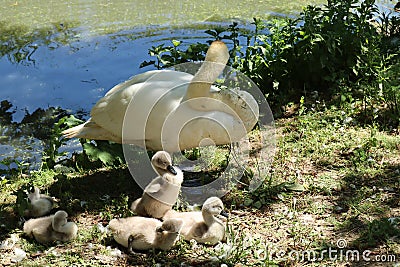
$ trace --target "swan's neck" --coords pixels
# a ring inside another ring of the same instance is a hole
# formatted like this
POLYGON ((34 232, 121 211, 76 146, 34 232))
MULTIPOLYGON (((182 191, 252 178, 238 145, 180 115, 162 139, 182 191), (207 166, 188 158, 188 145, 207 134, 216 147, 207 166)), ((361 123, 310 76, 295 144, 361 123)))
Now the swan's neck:
POLYGON ((53 230, 55 230, 55 231, 64 233, 66 228, 68 227, 67 224, 67 220, 65 219, 54 218, 52 224, 53 230))
POLYGON ((184 101, 195 98, 200 97, 208 97, 210 92, 210 88, 215 81, 223 70, 226 64, 216 63, 217 62, 204 61, 199 69, 188 86, 187 91, 183 100, 184 101))
POLYGON ((175 171, 178 173, 175 175, 168 172, 165 173, 162 177, 163 179, 172 185, 179 186, 182 184, 183 180, 183 173, 179 168, 175 168, 175 171))
POLYGON ((54 230, 61 233, 65 233, 67 234, 73 232, 74 232, 75 226, 76 225, 72 222, 68 222, 62 225, 57 225, 59 226, 55 228, 53 227, 54 230))
POLYGON ((34 191, 30 196, 30 198, 31 202, 36 200, 40 199, 40 192, 38 188, 35 188, 34 191))
POLYGON ((168 172, 168 171, 160 167, 153 165, 153 170, 154 168, 155 172, 159 174, 159 176, 163 176, 164 174, 168 172))
POLYGON ((204 211, 202 211, 202 213, 203 219, 206 225, 209 226, 216 222, 222 224, 216 217, 208 212, 204 211))
POLYGON ((155 247, 165 250, 169 249, 175 242, 178 237, 179 233, 171 233, 167 232, 169 233, 162 233, 160 236, 156 237, 155 243, 155 247))

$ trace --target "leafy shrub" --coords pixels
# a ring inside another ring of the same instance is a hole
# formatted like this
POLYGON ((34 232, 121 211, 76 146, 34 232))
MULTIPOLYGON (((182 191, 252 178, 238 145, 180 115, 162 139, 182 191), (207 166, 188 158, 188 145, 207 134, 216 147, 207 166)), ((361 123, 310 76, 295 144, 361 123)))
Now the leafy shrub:
MULTIPOLYGON (((125 162, 123 154, 123 150, 121 145, 114 143, 110 141, 105 141, 99 140, 93 141, 85 139, 79 139, 82 146, 83 152, 75 157, 76 163, 81 168, 89 168, 95 166, 99 167, 104 166, 119 166, 125 162)), ((60 146, 65 143, 65 138, 61 138, 62 130, 79 125, 84 122, 83 121, 74 117, 73 115, 69 115, 62 118, 59 122, 55 124, 53 136, 57 145, 56 152, 60 146)))
MULTIPOLYGON (((255 18, 253 24, 255 28, 252 32, 245 28, 240 28, 236 22, 223 29, 219 28, 205 31, 214 39, 222 39, 234 43, 230 50, 231 58, 230 65, 245 74, 255 82, 267 97, 270 103, 275 108, 290 102, 297 101, 307 92, 316 91, 329 99, 341 94, 341 101, 348 99, 360 102, 365 115, 373 120, 378 117, 370 112, 378 108, 384 111, 381 115, 385 121, 395 127, 399 126, 399 91, 400 81, 397 75, 400 63, 399 56, 400 18, 393 14, 389 15, 379 11, 374 0, 329 0, 327 4, 321 7, 311 5, 306 7, 297 19, 281 18, 265 22, 255 18)), ((199 43, 190 45, 186 50, 182 50, 182 41, 172 40, 173 46, 160 45, 149 50, 149 54, 158 59, 147 62, 143 62, 141 66, 153 65, 159 68, 169 67, 175 64, 190 61, 203 60, 207 46, 199 43)))

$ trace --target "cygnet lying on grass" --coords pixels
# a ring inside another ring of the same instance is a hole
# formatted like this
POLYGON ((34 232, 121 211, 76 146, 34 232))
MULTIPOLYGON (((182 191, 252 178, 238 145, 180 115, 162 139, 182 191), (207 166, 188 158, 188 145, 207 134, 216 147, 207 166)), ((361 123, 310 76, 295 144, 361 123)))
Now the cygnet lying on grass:
POLYGON ((40 217, 49 214, 52 209, 53 209, 54 205, 54 200, 50 197, 46 195, 42 194, 40 194, 40 192, 39 188, 35 187, 34 186, 29 194, 28 192, 28 202, 29 208, 24 211, 24 215, 28 217, 40 217))
POLYGON ((172 166, 171 156, 166 151, 158 151, 152 158, 151 162, 154 169, 160 175, 151 181, 149 185, 144 190, 142 197, 134 201, 131 206, 131 210, 140 216, 143 216, 157 218, 162 218, 166 212, 170 210, 177 200, 183 179, 183 173, 179 168, 172 166))
POLYGON ((189 240, 193 239, 200 243, 205 243, 213 245, 225 239, 225 228, 226 218, 229 215, 223 210, 224 206, 221 200, 217 197, 209 197, 204 203, 201 211, 193 212, 179 212, 172 210, 168 211, 163 218, 164 220, 168 220, 172 218, 182 219, 184 224, 182 228, 181 233, 185 240, 189 240))
POLYGON ((129 248, 129 250, 145 250, 154 249, 169 250, 175 243, 179 236, 179 233, 183 223, 181 219, 169 219, 162 222, 156 219, 136 216, 132 217, 111 220, 109 224, 109 229, 112 231, 115 241, 125 247, 129 248))
POLYGON ((29 237, 33 237, 38 242, 44 244, 53 242, 58 240, 64 242, 74 239, 77 235, 78 228, 76 224, 72 222, 67 222, 68 214, 64 211, 58 211, 53 215, 49 216, 40 218, 31 219, 25 222, 23 230, 29 237))

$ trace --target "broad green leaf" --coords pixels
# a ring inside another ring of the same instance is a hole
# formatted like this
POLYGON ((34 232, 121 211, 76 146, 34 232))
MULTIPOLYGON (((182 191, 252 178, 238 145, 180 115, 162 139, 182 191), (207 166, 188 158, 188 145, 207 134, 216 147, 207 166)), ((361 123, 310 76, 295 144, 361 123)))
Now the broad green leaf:
POLYGON ((253 208, 254 207, 258 209, 259 209, 263 206, 262 205, 261 201, 257 201, 253 204, 253 208))
POLYGON ((286 189, 292 191, 301 192, 305 191, 305 190, 304 186, 298 183, 287 183, 285 186, 286 189))
POLYGON ((181 43, 181 41, 177 40, 173 39, 175 40, 172 40, 172 42, 174 46, 175 47, 179 46, 181 43))
POLYGON ((253 200, 249 198, 246 198, 244 202, 244 205, 248 207, 249 206, 253 203, 253 200))

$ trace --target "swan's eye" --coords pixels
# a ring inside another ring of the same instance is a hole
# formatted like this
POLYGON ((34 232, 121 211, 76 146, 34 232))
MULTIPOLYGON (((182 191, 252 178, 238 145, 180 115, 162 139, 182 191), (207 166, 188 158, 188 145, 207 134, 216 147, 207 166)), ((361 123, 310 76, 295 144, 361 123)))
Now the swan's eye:
POLYGON ((222 210, 222 207, 218 205, 214 205, 216 206, 213 206, 213 208, 218 210, 222 210))
POLYGON ((170 231, 171 229, 171 227, 167 226, 163 226, 160 228, 164 231, 170 231))
POLYGON ((158 159, 157 162, 159 166, 167 166, 168 164, 166 161, 162 159, 158 159))

